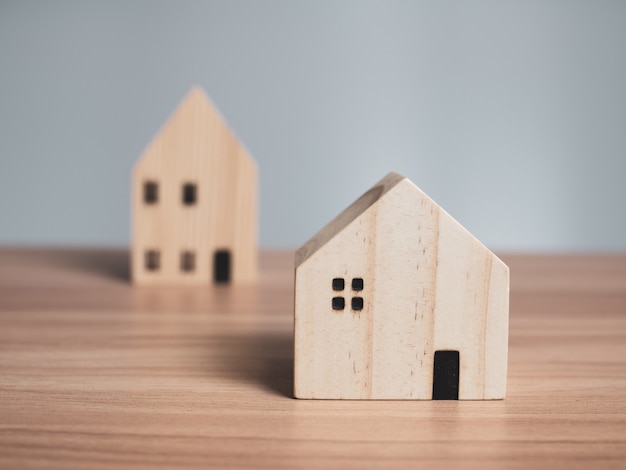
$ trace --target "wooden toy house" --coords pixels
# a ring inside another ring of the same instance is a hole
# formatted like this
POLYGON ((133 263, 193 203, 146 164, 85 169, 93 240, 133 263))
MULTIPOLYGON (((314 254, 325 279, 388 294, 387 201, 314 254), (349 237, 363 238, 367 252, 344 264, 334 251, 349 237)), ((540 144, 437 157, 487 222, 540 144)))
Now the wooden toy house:
POLYGON ((296 255, 294 393, 297 398, 320 399, 503 399, 506 391, 508 335, 509 271, 507 266, 409 180, 392 172, 357 200, 299 249, 296 255))
POLYGON ((141 284, 201 284, 254 281, 257 275, 257 168, 247 151, 229 128, 213 104, 201 89, 193 88, 141 156, 134 169, 132 180, 132 201, 133 225, 131 270, 134 283, 141 284))

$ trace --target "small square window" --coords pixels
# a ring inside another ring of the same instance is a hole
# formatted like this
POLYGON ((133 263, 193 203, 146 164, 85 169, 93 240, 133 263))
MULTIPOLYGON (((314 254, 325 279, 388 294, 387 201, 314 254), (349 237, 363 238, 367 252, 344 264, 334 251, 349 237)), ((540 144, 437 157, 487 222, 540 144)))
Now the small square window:
POLYGON ((147 204, 156 204, 158 201, 158 184, 153 181, 146 181, 144 184, 144 202, 147 204))
POLYGON ((155 250, 147 250, 145 253, 145 266, 146 270, 151 271, 157 271, 160 267, 160 253, 155 250))
POLYGON ((195 253, 190 251, 184 251, 181 255, 181 270, 185 272, 190 272, 195 270, 195 253))
POLYGON ((333 297, 332 300, 332 306, 333 310, 344 310, 345 306, 345 299, 342 297, 333 297))
POLYGON ((364 301, 362 297, 353 297, 351 303, 352 310, 354 310, 359 311, 363 309, 364 301))
POLYGON ((332 289, 336 291, 340 291, 344 290, 345 286, 345 282, 343 278, 334 278, 332 281, 332 289))
POLYGON ((182 193, 183 205, 194 205, 197 201, 197 188, 196 184, 192 183, 184 183, 182 193))
POLYGON ((362 278, 355 278, 353 279, 352 280, 352 289, 356 291, 360 291, 363 290, 364 286, 364 282, 362 278))

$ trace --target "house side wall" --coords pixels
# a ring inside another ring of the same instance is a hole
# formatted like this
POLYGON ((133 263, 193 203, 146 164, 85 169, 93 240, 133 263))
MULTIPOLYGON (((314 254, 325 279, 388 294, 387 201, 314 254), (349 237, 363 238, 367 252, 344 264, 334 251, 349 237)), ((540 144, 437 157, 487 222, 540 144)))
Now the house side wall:
POLYGON ((508 356, 509 322, 509 292, 510 280, 508 267, 497 259, 493 259, 488 298, 487 322, 485 332, 486 339, 485 350, 485 366, 486 370, 483 399, 502 399, 506 396, 508 356))
POLYGON ((250 271, 256 267, 238 266, 237 259, 256 259, 256 206, 251 204, 256 194, 252 197, 247 193, 244 200, 238 203, 238 192, 250 178, 248 168, 235 137, 223 122, 221 117, 200 90, 192 90, 138 162, 133 175, 133 247, 132 270, 134 282, 141 284, 209 283, 213 281, 213 257, 216 249, 229 249, 233 256, 232 282, 238 282, 242 278, 248 280, 252 278, 250 271), (246 243, 237 242, 236 225, 246 228, 240 219, 244 211, 248 215, 254 212, 254 221, 248 225, 254 229, 254 235, 245 235, 246 243), (143 190, 145 181, 155 181, 158 185, 158 203, 145 204, 143 190), (160 268, 152 272, 145 269, 145 251, 156 248, 160 254, 160 268), (197 188, 197 199, 194 205, 184 205, 182 199, 182 188, 185 183, 195 183, 197 188), (181 255, 184 250, 195 253, 195 269, 187 273, 181 269, 181 255))
POLYGON ((247 154, 243 146, 238 146, 237 155, 239 164, 236 185, 233 189, 235 193, 234 224, 234 252, 233 265, 235 280, 243 283, 256 281, 258 273, 258 256, 257 252, 258 240, 258 174, 256 164, 247 154))

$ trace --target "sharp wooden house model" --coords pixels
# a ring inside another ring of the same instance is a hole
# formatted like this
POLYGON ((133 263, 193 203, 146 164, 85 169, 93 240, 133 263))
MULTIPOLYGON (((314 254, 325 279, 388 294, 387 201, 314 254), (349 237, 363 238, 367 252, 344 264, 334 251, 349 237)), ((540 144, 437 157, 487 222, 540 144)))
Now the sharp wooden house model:
POLYGON ((132 274, 134 282, 140 284, 207 284, 217 282, 240 282, 255 281, 257 274, 257 169, 255 163, 202 90, 194 87, 159 133, 149 145, 135 166, 132 181, 133 236, 132 247, 132 274))
POLYGON ((322 399, 503 399, 506 389, 508 338, 509 268, 408 179, 392 172, 351 205, 297 251, 296 258, 295 312, 295 364, 294 393, 297 398, 322 399))

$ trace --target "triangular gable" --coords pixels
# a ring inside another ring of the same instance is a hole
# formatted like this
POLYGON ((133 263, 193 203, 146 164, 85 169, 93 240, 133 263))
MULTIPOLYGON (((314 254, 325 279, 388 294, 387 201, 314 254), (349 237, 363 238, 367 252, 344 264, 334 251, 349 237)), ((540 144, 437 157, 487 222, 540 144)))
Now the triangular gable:
POLYGON ((369 208, 376 203, 385 195, 404 181, 412 188, 437 207, 441 217, 445 218, 476 245, 489 252, 497 263, 504 264, 497 256, 460 223, 411 181, 407 178, 395 172, 391 172, 382 179, 337 216, 297 250, 295 265, 297 267, 307 260, 338 234, 353 222, 369 208))
POLYGON ((174 155, 168 152, 163 152, 162 147, 174 145, 178 142, 184 145, 182 139, 192 140, 197 143, 186 150, 190 152, 203 150, 210 147, 216 150, 225 145, 233 145, 239 149, 235 151, 218 152, 214 151, 208 153, 218 157, 236 154, 240 154, 255 164, 244 144, 238 138, 211 99, 200 86, 193 86, 150 142, 136 163, 138 167, 146 160, 156 158, 180 158, 180 155, 174 155), (225 141, 222 136, 228 136, 225 141))

